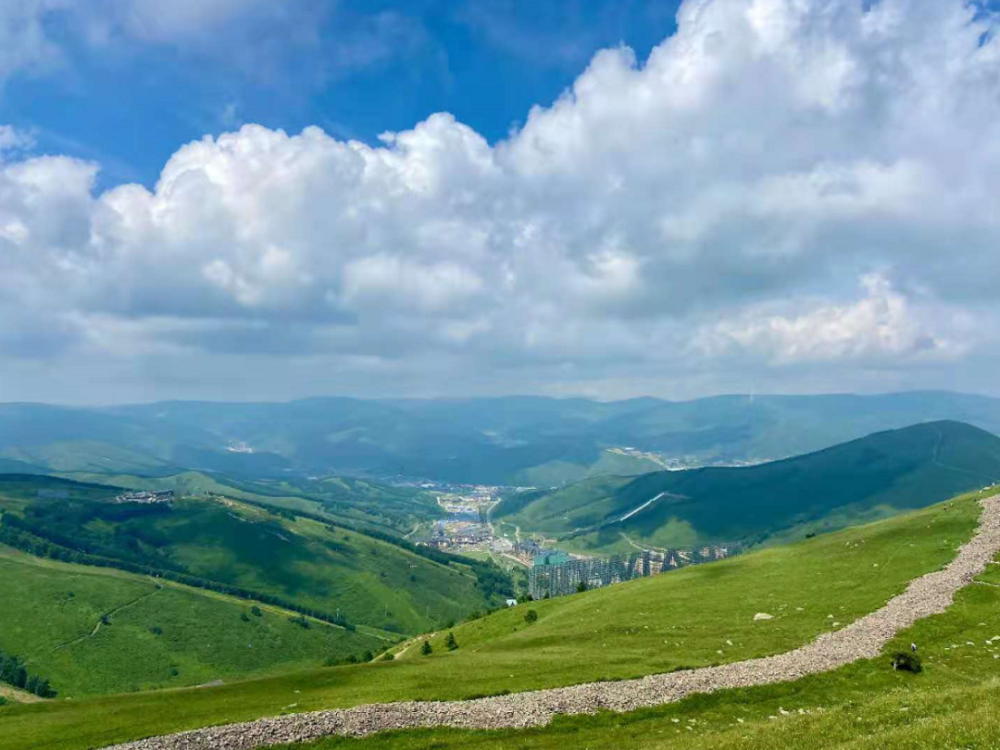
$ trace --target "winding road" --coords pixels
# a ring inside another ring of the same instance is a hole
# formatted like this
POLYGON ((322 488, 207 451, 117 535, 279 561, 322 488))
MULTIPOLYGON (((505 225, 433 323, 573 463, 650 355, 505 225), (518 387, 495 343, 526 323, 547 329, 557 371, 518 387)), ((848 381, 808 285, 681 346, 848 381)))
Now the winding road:
POLYGON ((104 750, 247 750, 296 741, 307 741, 331 735, 364 736, 385 730, 440 726, 474 729, 518 728, 547 725, 556 715, 591 714, 603 709, 622 712, 674 702, 694 694, 796 680, 808 675, 827 672, 860 659, 875 658, 896 634, 921 619, 946 611, 958 590, 973 582, 1000 551, 1000 495, 980 501, 983 509, 978 530, 972 539, 960 548, 954 560, 943 569, 913 580, 904 593, 889 600, 885 606, 840 630, 822 634, 810 644, 780 655, 719 666, 649 676, 628 681, 595 683, 467 701, 378 704, 279 717, 198 730, 128 743, 104 750))

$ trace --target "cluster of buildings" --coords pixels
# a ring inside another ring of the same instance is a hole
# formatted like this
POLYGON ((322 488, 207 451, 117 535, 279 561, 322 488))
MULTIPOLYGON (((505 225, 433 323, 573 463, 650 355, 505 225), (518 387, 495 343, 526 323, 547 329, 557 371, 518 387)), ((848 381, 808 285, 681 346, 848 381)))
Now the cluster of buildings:
POLYGON ((723 559, 739 553, 741 548, 740 544, 716 544, 689 550, 669 550, 657 551, 645 550, 628 555, 617 555, 607 559, 593 558, 572 558, 564 552, 556 550, 542 550, 533 557, 529 573, 529 593, 535 599, 574 593, 582 587, 587 589, 596 588, 657 574, 667 570, 723 559))
POLYGON ((525 565, 530 567, 535 565, 556 564, 568 562, 571 558, 568 554, 559 550, 546 548, 534 539, 526 539, 516 543, 513 547, 512 556, 525 565))
POLYGON ((417 543, 436 548, 445 551, 457 551, 488 546, 492 540, 493 536, 488 526, 470 521, 439 521, 434 524, 433 532, 430 537, 419 539, 417 543))
POLYGON ((124 503, 155 504, 172 502, 175 498, 175 492, 172 490, 164 491, 134 491, 121 494, 115 498, 115 503, 124 503))

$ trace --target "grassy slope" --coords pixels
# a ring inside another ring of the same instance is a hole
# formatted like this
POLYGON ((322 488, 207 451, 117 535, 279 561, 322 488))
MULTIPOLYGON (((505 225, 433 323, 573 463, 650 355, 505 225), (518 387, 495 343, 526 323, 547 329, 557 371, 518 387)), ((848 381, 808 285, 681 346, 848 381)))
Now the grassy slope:
MULTIPOLYGON (((957 593, 955 604, 944 614, 923 620, 897 637, 878 659, 860 661, 835 671, 779 685, 725 691, 692 697, 676 704, 624 714, 607 713, 591 717, 559 717, 549 727, 521 731, 475 732, 443 729, 388 733, 359 741, 333 738, 295 748, 318 750, 408 750, 431 747, 437 750, 480 750, 506 748, 521 750, 560 750, 569 746, 600 750, 616 750, 626 747, 642 750, 742 750, 748 748, 842 750, 938 750, 943 747, 988 750, 1000 747, 1000 717, 995 708, 1000 686, 1000 641, 992 640, 1000 635, 1000 586, 973 584, 957 593), (890 654, 908 650, 911 642, 918 643, 925 670, 920 676, 891 670, 890 654)), ((1000 561, 978 580, 996 582, 1000 577, 1000 561)))
POLYGON ((486 604, 475 578, 463 565, 442 565, 381 540, 300 517, 289 520, 260 508, 221 498, 182 499, 169 506, 123 506, 103 502, 115 490, 44 478, 0 479, 0 508, 17 511, 46 531, 83 544, 105 556, 183 572, 277 597, 332 614, 338 610, 348 621, 403 633, 419 633, 445 622, 463 617, 486 604), (38 498, 36 488, 44 486, 68 493, 68 497, 38 498))
POLYGON ((292 613, 261 605, 263 615, 240 619, 251 604, 208 592, 109 569, 78 566, 44 560, 0 546, 0 578, 3 582, 3 605, 0 609, 0 649, 25 657, 33 671, 49 679, 62 698, 163 687, 178 687, 320 665, 327 659, 338 659, 386 644, 384 640, 364 632, 355 633, 314 621, 308 630, 288 621, 292 613), (102 615, 109 615, 110 625, 99 625, 102 615))
POLYGON ((711 540, 758 542, 776 533, 784 536, 829 530, 898 513, 968 491, 1000 478, 1000 438, 959 422, 939 422, 881 433, 805 456, 752 467, 656 473, 625 481, 620 478, 597 478, 542 497, 505 520, 520 525, 523 530, 566 536, 565 546, 585 551, 628 551, 630 547, 625 537, 654 547, 685 546, 711 540), (667 495, 622 523, 617 520, 664 491, 667 495))
POLYGON ((277 714, 294 702, 296 711, 398 699, 457 699, 507 690, 518 691, 733 661, 786 650, 807 641, 841 621, 843 625, 872 610, 903 589, 908 581, 945 563, 975 527, 979 506, 965 498, 948 510, 936 507, 862 528, 852 529, 789 547, 775 548, 716 564, 697 567, 581 595, 520 606, 454 629, 461 648, 451 654, 438 647, 434 656, 315 671, 197 691, 177 691, 4 709, 0 750, 82 750, 116 741, 197 726, 277 714), (538 610, 540 620, 529 628, 522 617, 528 607, 538 610), (777 616, 772 621, 754 623, 753 615, 764 610, 777 616))
POLYGON ((415 524, 439 517, 442 513, 432 494, 407 487, 396 487, 349 477, 330 477, 313 480, 290 478, 278 480, 264 479, 248 480, 194 471, 188 471, 167 476, 153 477, 126 474, 70 473, 62 475, 72 480, 110 485, 132 489, 155 490, 176 490, 179 494, 194 495, 220 494, 286 509, 327 517, 335 522, 392 533, 409 532, 415 524))
POLYGON ((769 750, 940 750, 944 748, 991 750, 1000 746, 1000 716, 995 707, 1000 685, 1000 644, 986 645, 986 641, 1000 633, 1000 589, 972 585, 960 592, 949 613, 923 621, 899 636, 885 653, 908 649, 909 642, 918 642, 924 657, 925 670, 920 676, 891 670, 888 656, 858 662, 830 673, 781 685, 728 691, 689 698, 677 704, 625 714, 602 714, 592 717, 559 717, 547 728, 515 731, 475 732, 443 729, 388 733, 361 740, 333 738, 294 748, 316 750, 465 750, 562 750, 568 747, 584 747, 590 750, 743 750, 760 747, 769 750))

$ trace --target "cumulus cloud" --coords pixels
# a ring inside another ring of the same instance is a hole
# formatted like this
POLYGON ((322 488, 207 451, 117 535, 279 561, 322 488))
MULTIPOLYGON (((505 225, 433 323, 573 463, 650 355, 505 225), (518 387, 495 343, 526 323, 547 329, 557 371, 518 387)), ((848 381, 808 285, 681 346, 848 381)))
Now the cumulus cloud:
POLYGON ((995 344, 986 332, 999 316, 983 271, 997 266, 1000 231, 994 198, 1000 191, 1000 52, 996 16, 958 0, 927 3, 914 0, 687 0, 678 12, 678 30, 640 63, 626 47, 601 51, 556 103, 532 109, 521 129, 494 145, 447 113, 435 114, 406 132, 386 133, 378 146, 333 138, 314 126, 292 135, 254 125, 184 145, 170 158, 153 190, 129 184, 94 193, 95 165, 54 157, 8 161, 0 169, 0 288, 13 306, 61 323, 53 348, 118 355, 163 342, 222 371, 233 366, 226 349, 267 356, 280 349, 330 373, 332 361, 385 373, 388 362, 437 383, 442 372, 489 373, 490 388, 566 389, 625 379, 632 372, 647 390, 659 371, 737 391, 751 370, 720 377, 736 361, 770 372, 811 362, 841 368, 844 383, 858 370, 910 364, 916 380, 995 344))
POLYGON ((835 362, 847 359, 904 361, 908 359, 951 360, 966 354, 975 337, 971 321, 959 310, 916 310, 909 300, 894 289, 885 277, 872 273, 861 278, 860 284, 865 293, 861 299, 845 304, 819 304, 797 315, 772 314, 765 309, 748 310, 735 320, 725 320, 701 332, 694 342, 706 353, 718 355, 736 348, 760 355, 776 363, 810 362, 835 362))

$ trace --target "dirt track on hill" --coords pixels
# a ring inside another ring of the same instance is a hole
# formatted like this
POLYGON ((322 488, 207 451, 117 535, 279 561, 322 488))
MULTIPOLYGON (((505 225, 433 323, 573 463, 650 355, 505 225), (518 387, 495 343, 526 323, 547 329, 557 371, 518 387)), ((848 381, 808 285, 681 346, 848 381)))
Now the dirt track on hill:
POLYGON ((104 750, 244 750, 334 735, 363 736, 385 730, 440 726, 475 729, 523 728, 548 724, 556 714, 590 714, 602 709, 622 712, 674 702, 692 694, 796 680, 807 675, 829 671, 860 659, 875 658, 894 635, 923 618, 944 612, 953 601, 955 592, 972 582, 1000 550, 1000 495, 982 500, 983 511, 975 537, 960 548, 956 558, 943 569, 912 581, 905 592, 889 601, 885 606, 838 631, 822 634, 813 643, 780 655, 719 666, 645 677, 627 681, 586 684, 469 701, 378 704, 280 717, 204 729, 122 744, 104 750))

